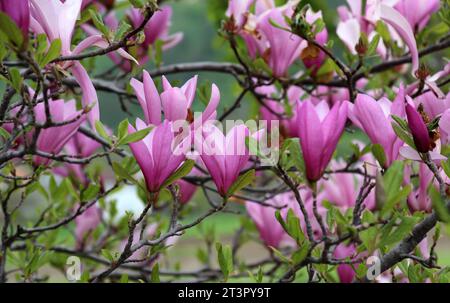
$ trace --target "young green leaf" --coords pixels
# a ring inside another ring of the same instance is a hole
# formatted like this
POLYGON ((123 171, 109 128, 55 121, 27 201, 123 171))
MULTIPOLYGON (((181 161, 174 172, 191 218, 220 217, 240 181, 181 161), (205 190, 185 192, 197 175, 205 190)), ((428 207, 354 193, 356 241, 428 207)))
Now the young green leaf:
POLYGON ((164 188, 170 185, 179 179, 183 178, 185 176, 190 173, 195 164, 195 160, 187 159, 170 177, 166 180, 162 186, 162 188, 164 188))
POLYGON ((227 195, 230 196, 246 186, 252 183, 254 179, 255 175, 255 170, 252 169, 241 175, 238 178, 229 189, 227 195))

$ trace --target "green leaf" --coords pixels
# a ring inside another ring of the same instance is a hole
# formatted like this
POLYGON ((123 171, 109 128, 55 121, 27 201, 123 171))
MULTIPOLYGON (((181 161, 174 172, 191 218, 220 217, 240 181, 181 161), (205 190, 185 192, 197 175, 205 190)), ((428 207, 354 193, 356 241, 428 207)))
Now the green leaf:
POLYGON ((163 51, 162 50, 164 43, 165 42, 159 39, 154 43, 155 51, 155 57, 154 55, 155 60, 155 64, 158 68, 159 67, 161 66, 163 57, 162 56, 163 51))
POLYGON ((284 141, 281 147, 281 151, 280 164, 285 170, 289 170, 290 168, 294 167, 300 172, 304 172, 305 164, 304 166, 304 161, 301 149, 298 138, 289 138, 284 141))
POLYGON ((449 176, 450 178, 450 159, 445 160, 447 161, 441 161, 441 165, 444 171, 448 178, 449 176))
POLYGON ((124 21, 121 21, 119 26, 115 33, 114 40, 115 41, 120 41, 129 30, 130 30, 131 26, 131 25, 124 21))
POLYGON ((262 268, 260 265, 258 268, 258 272, 256 277, 250 270, 247 271, 251 279, 253 280, 257 283, 262 283, 263 279, 263 273, 262 268))
POLYGON ((0 30, 9 40, 11 42, 17 46, 21 47, 23 43, 24 39, 22 31, 19 28, 13 20, 6 14, 4 12, 0 12, 0 30))
POLYGON ((402 161, 394 161, 386 172, 383 177, 386 188, 386 193, 389 200, 389 197, 395 194, 395 191, 397 191, 401 185, 403 181, 404 166, 404 162, 402 161))
POLYGON ((429 194, 432 202, 433 208, 436 212, 440 220, 446 223, 450 223, 450 214, 449 210, 446 205, 438 190, 432 185, 431 185, 429 189, 429 194))
POLYGON ((90 184, 87 189, 83 191, 81 197, 82 201, 88 201, 94 199, 100 190, 100 186, 99 186, 95 184, 90 184))
POLYGON ((376 50, 380 40, 380 35, 376 34, 372 39, 369 45, 367 50, 367 54, 370 55, 374 54, 376 50))
POLYGON ((16 68, 12 68, 10 71, 10 76, 11 80, 10 82, 12 86, 16 91, 16 92, 20 92, 23 80, 22 75, 21 77, 20 71, 16 68))
POLYGON ((0 127, 0 136, 4 138, 5 139, 11 138, 10 137, 10 133, 4 129, 5 128, 0 127))
POLYGON ((404 162, 400 161, 394 161, 386 172, 383 177, 383 183, 385 194, 385 199, 383 207, 381 211, 381 215, 383 216, 389 212, 396 204, 407 196, 411 190, 411 186, 409 185, 402 188, 404 169, 404 162))
POLYGON ((305 241, 306 243, 300 246, 300 248, 295 252, 293 254, 291 258, 294 263, 295 264, 299 264, 305 260, 308 255, 309 249, 309 242, 305 241))
POLYGON ((388 196, 384 205, 382 209, 381 214, 382 216, 386 214, 393 209, 396 204, 401 201, 407 198, 407 197, 411 191, 412 187, 410 184, 408 184, 400 190, 396 191, 391 195, 393 196, 388 196))
POLYGON ((291 260, 288 258, 281 252, 275 248, 271 246, 269 248, 274 252, 275 256, 279 259, 284 263, 292 264, 292 260, 291 260))
POLYGON ((383 147, 379 144, 373 144, 372 148, 372 152, 375 157, 381 166, 384 167, 386 166, 387 160, 385 152, 383 147))
POLYGON ((120 279, 120 283, 128 283, 129 279, 129 278, 127 274, 123 274, 120 279))
POLYGON ((109 250, 105 249, 103 249, 102 248, 101 253, 105 258, 111 262, 114 262, 115 260, 114 256, 112 254, 109 250))
POLYGON ((154 283, 158 283, 160 282, 159 271, 159 264, 157 263, 152 267, 151 276, 151 282, 154 283))
POLYGON ((107 132, 105 127, 100 120, 96 120, 98 121, 95 121, 95 128, 98 134, 104 139, 108 142, 111 143, 111 141, 110 137, 107 132))
POLYGON ((102 33, 105 38, 109 39, 110 34, 110 30, 109 29, 104 23, 102 17, 99 12, 93 9, 89 9, 89 13, 96 28, 102 33))
POLYGON ((117 135, 119 141, 126 137, 128 132, 128 126, 129 124, 128 119, 124 119, 126 120, 121 121, 118 126, 117 135))
POLYGON ((292 209, 289 209, 287 214, 286 221, 286 226, 287 230, 286 231, 297 243, 299 245, 304 242, 305 238, 305 237, 302 231, 299 218, 297 217, 292 209))
POLYGON ((188 159, 167 179, 161 187, 162 188, 164 188, 170 185, 176 181, 182 178, 190 173, 195 164, 195 160, 188 159))
POLYGON ((218 262, 222 272, 224 276, 224 280, 227 281, 230 274, 233 270, 233 265, 232 250, 230 246, 228 245, 222 246, 222 244, 218 242, 216 243, 216 247, 218 258, 218 262))
MULTIPOLYGON (((133 176, 129 174, 127 170, 122 167, 119 163, 115 162, 112 163, 113 170, 117 176, 118 176, 122 179, 128 180, 129 181, 141 187, 142 189, 142 186, 138 181, 138 180, 133 177, 133 176)), ((146 190, 146 188, 143 188, 143 190, 147 191, 146 190)))
POLYGON ((252 169, 241 175, 238 178, 232 185, 229 189, 227 195, 230 196, 234 194, 236 192, 248 185, 252 183, 255 177, 255 171, 256 170, 252 169))
POLYGON ((388 236, 384 237, 380 243, 380 247, 382 246, 391 245, 396 243, 400 241, 409 234, 414 226, 418 221, 419 219, 415 217, 403 217, 401 222, 400 225, 391 232, 388 236))
POLYGON ((414 142, 411 135, 410 135, 409 131, 406 131, 403 127, 398 124, 394 122, 391 123, 391 124, 396 135, 404 142, 415 149, 416 149, 414 142))
POLYGON ((152 128, 153 127, 149 127, 144 129, 143 129, 127 135, 118 142, 119 145, 123 145, 139 141, 143 139, 151 132, 152 128))
POLYGON ((129 0, 129 1, 133 6, 135 8, 143 8, 145 4, 146 1, 144 0, 129 0))
POLYGON ((383 40, 386 45, 390 45, 389 44, 391 37, 389 30, 386 24, 380 20, 381 21, 377 21, 376 26, 376 32, 381 36, 383 40))
POLYGON ((61 51, 61 45, 62 47, 61 39, 56 39, 51 42, 51 43, 49 48, 45 56, 42 57, 38 62, 38 63, 41 68, 45 66, 60 55, 61 51))

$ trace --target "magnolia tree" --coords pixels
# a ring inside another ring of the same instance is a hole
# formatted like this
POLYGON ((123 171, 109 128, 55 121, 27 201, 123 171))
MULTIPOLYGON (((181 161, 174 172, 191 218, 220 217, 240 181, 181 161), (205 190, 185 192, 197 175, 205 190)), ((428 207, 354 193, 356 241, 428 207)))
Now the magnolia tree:
POLYGON ((326 22, 313 1, 225 0, 210 4, 221 20, 217 39, 230 51, 229 62, 195 62, 161 65, 161 53, 182 41, 183 33, 171 33, 172 4, 148 0, 115 1, 111 0, 0 0, 0 205, 0 281, 44 281, 63 272, 64 279, 88 282, 168 281, 201 281, 314 282, 449 282, 450 270, 439 261, 450 253, 437 245, 449 235, 450 205, 450 97, 448 90, 450 67, 441 53, 450 47, 450 2, 434 0, 348 1, 332 11, 335 23, 326 22), (119 96, 124 119, 117 127, 107 126, 99 105, 115 102, 98 97, 101 90, 119 96), (231 238, 215 237, 212 228, 197 229, 207 221, 214 222, 219 212, 228 213, 226 219, 239 227, 231 238), (208 80, 196 77, 196 72, 228 73, 239 88, 238 94, 221 89, 220 83, 205 85, 208 80), (175 78, 181 73, 193 73, 185 84, 170 82, 165 75, 175 78), (257 242, 256 259, 240 251, 250 242, 257 242), (189 230, 196 230, 203 240, 190 250, 184 244, 195 240, 189 230), (239 108, 250 102, 259 106, 258 113, 244 112, 239 108), (110 60, 112 68, 99 74, 95 67, 110 60), (139 108, 141 118, 130 116, 128 106, 139 108), (246 118, 245 122, 229 120, 236 112, 246 118))

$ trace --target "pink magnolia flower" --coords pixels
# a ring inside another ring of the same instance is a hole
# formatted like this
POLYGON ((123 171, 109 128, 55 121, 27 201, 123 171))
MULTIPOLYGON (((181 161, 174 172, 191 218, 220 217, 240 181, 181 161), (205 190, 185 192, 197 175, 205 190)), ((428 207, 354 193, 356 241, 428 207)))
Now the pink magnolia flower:
POLYGON ((80 215, 75 218, 75 233, 76 245, 77 249, 82 249, 85 245, 91 238, 93 232, 101 222, 101 209, 94 204, 88 208, 80 215))
MULTIPOLYGON (((77 131, 79 127, 86 119, 86 115, 79 111, 76 110, 76 104, 75 100, 66 101, 59 99, 61 100, 49 100, 49 108, 51 116, 53 122, 58 123, 64 123, 63 125, 52 127, 42 129, 39 134, 36 145, 37 149, 40 151, 52 154, 58 154, 77 131)), ((44 124, 46 121, 45 107, 44 103, 38 103, 34 108, 37 123, 44 124)), ((34 163, 36 166, 43 165, 48 165, 51 161, 51 159, 39 156, 34 157, 34 163)))
POLYGON ((14 1, 8 0, 0 0, 0 10, 9 16, 16 24, 22 32, 24 39, 28 39, 28 34, 30 22, 29 1, 27 0, 18 0, 14 1))
MULTIPOLYGON (((70 55, 77 55, 89 47, 94 46, 105 48, 110 44, 100 35, 90 36, 79 43, 72 52, 71 47, 72 36, 75 26, 76 21, 80 13, 82 0, 67 0, 63 1, 57 0, 52 1, 44 0, 30 0, 30 4, 31 18, 30 23, 32 31, 38 34, 45 34, 50 42, 60 38, 61 42, 61 54, 65 56, 70 55)), ((100 116, 97 94, 88 74, 79 61, 70 61, 62 64, 62 67, 70 70, 80 86, 83 93, 82 102, 85 107, 92 106, 87 118, 93 127, 96 120, 99 120, 100 116)), ((130 60, 136 60, 122 49, 118 49, 118 53, 130 60)))
MULTIPOLYGON (((158 192, 167 179, 182 163, 186 158, 186 154, 190 146, 190 138, 186 137, 178 141, 179 136, 175 136, 175 132, 173 129, 173 123, 167 120, 154 127, 148 135, 142 140, 130 144, 130 148, 140 167, 144 176, 146 182, 147 188, 150 192, 158 192)), ((136 121, 136 130, 133 126, 129 125, 128 132, 131 133, 147 128, 147 124, 138 118, 136 121)))
POLYGON ((318 181, 321 177, 332 156, 341 135, 344 129, 347 116, 347 103, 337 103, 330 109, 324 100, 315 107, 310 100, 303 102, 298 102, 297 109, 298 129, 298 133, 305 163, 306 175, 309 181, 313 182, 318 181))
MULTIPOLYGON (((335 249, 333 254, 335 258, 339 259, 354 258, 356 255, 356 246, 352 243, 348 245, 341 243, 335 249)), ((356 275, 355 271, 352 266, 352 265, 348 264, 342 264, 337 266, 337 271, 339 279, 341 283, 351 283, 356 275)), ((353 267, 357 268, 358 264, 354 264, 353 267)))
POLYGON ((285 218, 290 207, 295 203, 296 203, 291 192, 279 194, 272 198, 265 201, 266 203, 274 206, 274 207, 263 205, 250 201, 246 201, 245 205, 248 213, 255 224, 262 240, 266 246, 277 248, 282 244, 282 242, 289 239, 289 237, 275 217, 276 207, 283 207, 280 211, 283 218, 285 218))
MULTIPOLYGON (((408 95, 406 108, 408 115, 408 124, 412 134, 416 148, 416 149, 409 146, 402 146, 400 149, 400 153, 404 158, 422 162, 422 156, 418 153, 424 153, 429 152, 430 158, 438 163, 442 160, 448 159, 440 153, 441 145, 441 140, 436 140, 433 144, 422 116, 418 112, 412 99, 408 95)), ((436 98, 433 99, 425 98, 426 105, 424 108, 426 114, 428 109, 428 111, 433 114, 443 109, 443 105, 445 107, 449 100, 443 100, 436 98)), ((444 136, 443 142, 446 142, 445 120, 441 118, 442 123, 444 130, 440 125, 439 130, 443 132, 444 136)), ((420 102, 418 106, 422 105, 420 102)))
MULTIPOLYGON (((229 2, 227 17, 233 17, 239 30, 238 33, 245 41, 250 57, 254 58, 258 55, 264 59, 272 70, 274 75, 278 77, 286 76, 289 68, 307 46, 307 42, 301 38, 285 30, 276 27, 271 24, 272 21, 283 27, 288 28, 284 17, 291 18, 298 1, 290 1, 286 4, 276 8, 274 1, 256 1, 254 14, 250 12, 250 6, 254 1, 249 0, 237 1, 233 0, 229 2)), ((307 20, 313 21, 320 17, 320 13, 315 14, 311 12, 307 12, 307 20)), ((311 58, 314 60, 308 61, 309 67, 321 63, 321 58, 311 58)), ((320 33, 318 39, 323 40, 325 34, 320 33)))
MULTIPOLYGON (((176 87, 172 87, 165 77, 162 78, 164 91, 159 94, 153 81, 147 71, 143 71, 143 83, 135 79, 131 79, 130 83, 134 90, 145 116, 145 120, 147 124, 159 125, 161 122, 161 109, 164 113, 164 118, 169 121, 188 120, 189 111, 195 96, 197 81, 197 75, 189 80, 180 88, 176 87)), ((200 117, 200 121, 205 121, 209 119, 214 119, 216 115, 216 111, 220 98, 220 93, 216 85, 212 83, 211 97, 208 105, 200 117)))
POLYGON ((267 58, 266 60, 273 72, 274 76, 280 77, 285 76, 289 68, 307 46, 307 42, 301 38, 285 30, 273 26, 271 22, 274 22, 283 27, 288 27, 285 20, 285 16, 291 17, 293 13, 293 7, 288 5, 286 6, 272 9, 263 14, 258 24, 258 29, 263 35, 267 42, 264 51, 260 55, 267 58))
MULTIPOLYGON (((245 143, 246 138, 251 136, 249 129, 244 125, 236 125, 225 135, 215 126, 211 123, 207 123, 200 129, 196 131, 200 133, 194 136, 194 144, 203 162, 210 173, 220 195, 226 196, 230 187, 237 179, 241 170, 246 166, 250 156, 245 143)), ((257 133, 252 136, 255 137, 260 134, 257 133)))
POLYGON ((386 157, 386 163, 383 164, 387 167, 399 156, 399 150, 403 143, 397 136, 394 131, 391 124, 392 120, 391 113, 400 117, 405 117, 404 96, 402 87, 398 93, 396 99, 392 102, 386 98, 382 98, 377 101, 368 95, 358 94, 354 104, 349 103, 349 117, 354 124, 363 130, 374 144, 380 144, 384 149, 386 157))
MULTIPOLYGON (((73 155, 78 155, 84 158, 91 156, 101 145, 101 144, 85 135, 80 132, 76 132, 66 144, 64 148, 68 154, 73 155)), ((81 183, 86 185, 89 181, 84 170, 84 165, 80 164, 70 163, 64 163, 64 165, 55 168, 54 172, 61 176, 66 177, 71 176, 81 183)))
POLYGON ((395 4, 394 8, 404 16, 414 30, 416 32, 421 31, 425 26, 428 22, 432 14, 439 10, 440 4, 440 0, 417 0, 412 3, 411 0, 400 0, 395 4), (412 9, 411 5, 415 5, 412 9))
POLYGON ((407 102, 405 106, 405 109, 408 121, 408 125, 411 131, 412 136, 416 147, 418 152, 424 153, 428 152, 431 148, 431 140, 429 134, 428 129, 425 123, 422 118, 422 117, 411 103, 412 103, 412 99, 408 96, 406 96, 407 102))

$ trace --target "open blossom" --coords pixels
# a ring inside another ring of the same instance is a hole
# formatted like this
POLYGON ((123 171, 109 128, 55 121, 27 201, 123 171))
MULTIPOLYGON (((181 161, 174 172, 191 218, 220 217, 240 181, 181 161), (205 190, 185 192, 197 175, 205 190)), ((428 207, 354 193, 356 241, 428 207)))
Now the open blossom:
MULTIPOLYGON (((196 150, 198 151, 203 162, 210 173, 220 195, 226 196, 229 189, 237 179, 242 169, 247 165, 250 155, 246 145, 246 138, 252 136, 249 130, 246 126, 241 124, 235 126, 225 135, 214 124, 206 123, 201 130, 201 134, 194 136, 196 150)), ((259 132, 253 135, 253 137, 258 136, 259 132)))
POLYGON ((29 0, 17 0, 13 1, 9 0, 0 0, 0 11, 8 15, 16 24, 22 32, 25 39, 29 38, 28 37, 28 33, 30 22, 29 0))
POLYGON ((399 154, 400 147, 403 145, 403 141, 398 138, 393 129, 391 123, 394 120, 389 116, 393 114, 400 117, 405 117, 404 96, 403 89, 400 88, 396 98, 393 102, 384 97, 377 101, 370 96, 362 94, 358 94, 354 104, 349 103, 349 117, 353 123, 364 131, 372 142, 374 144, 379 144, 383 147, 386 157, 386 161, 385 166, 389 166, 392 162, 396 160, 399 154))
MULTIPOLYGON (((45 152, 51 154, 58 154, 77 131, 79 127, 86 119, 86 115, 79 111, 76 110, 76 104, 75 100, 70 100, 66 102, 61 99, 59 100, 49 100, 49 108, 52 121, 56 123, 62 123, 62 125, 41 129, 37 141, 36 146, 39 151, 45 152)), ((46 121, 45 104, 42 102, 37 104, 34 108, 37 123, 44 124, 46 121)), ((34 159, 34 165, 48 165, 52 160, 38 155, 34 159)))
POLYGON ((101 209, 96 206, 97 205, 93 205, 88 208, 80 215, 75 218, 75 233, 76 245, 77 249, 81 249, 84 247, 91 237, 93 232, 101 222, 101 209))
MULTIPOLYGON (((283 29, 275 27, 272 23, 273 22, 284 28, 288 28, 285 18, 292 18, 294 10, 299 1, 289 1, 283 6, 276 7, 274 1, 256 1, 254 14, 250 10, 250 6, 255 1, 243 1, 230 1, 227 12, 227 17, 233 17, 238 28, 238 33, 245 41, 250 57, 254 58, 258 55, 264 59, 272 70, 275 76, 280 77, 286 76, 289 68, 296 60, 301 58, 307 68, 312 68, 313 72, 317 70, 323 62, 326 55, 314 47, 308 47, 308 43, 302 38, 283 29)), ((309 9, 306 13, 306 21, 311 24, 316 20, 322 17, 321 12, 313 12, 309 9)), ((325 28, 314 37, 318 43, 325 44, 328 38, 327 30, 325 28)))
POLYGON ((306 171, 306 176, 310 182, 314 182, 319 180, 332 157, 345 126, 347 118, 347 103, 337 103, 330 109, 325 100, 314 106, 310 100, 302 102, 298 101, 297 111, 298 135, 302 149, 306 171))
MULTIPOLYGON (((30 0, 31 19, 30 24, 32 31, 37 34, 45 34, 50 42, 60 38, 61 42, 61 55, 66 56, 79 54, 89 47, 94 46, 105 48, 110 44, 100 35, 91 36, 83 40, 72 50, 71 45, 72 37, 76 21, 80 13, 82 0, 67 0, 63 1, 57 0, 53 1, 43 0, 30 0)), ((99 120, 100 116, 97 93, 87 72, 79 61, 70 61, 62 63, 62 67, 70 70, 80 86, 83 93, 82 102, 85 107, 92 107, 87 118, 93 127, 96 120, 99 120)), ((122 49, 118 49, 118 53, 130 60, 135 59, 122 49)))
MULTIPOLYGON (((191 108, 195 95, 197 83, 197 75, 189 80, 180 88, 171 86, 168 80, 164 76, 162 80, 164 91, 159 94, 153 81, 148 72, 144 70, 142 82, 136 79, 131 79, 130 83, 134 90, 145 116, 145 120, 147 124, 159 125, 161 122, 161 110, 164 114, 164 118, 169 121, 186 120, 190 120, 189 113, 192 113, 191 108)), ((216 109, 220 100, 220 93, 216 85, 212 83, 211 97, 207 107, 201 115, 200 120, 203 122, 210 119, 214 119, 216 115, 216 109)))
MULTIPOLYGON (((173 123, 165 119, 162 123, 154 127, 148 135, 142 140, 130 144, 130 148, 140 167, 144 176, 146 182, 147 188, 150 192, 158 192, 167 179, 182 163, 186 158, 186 154, 190 146, 190 138, 185 137, 178 141, 178 136, 175 136, 175 132, 173 128, 173 123)), ((138 118, 136 121, 136 130, 133 126, 129 125, 128 132, 131 133, 147 128, 147 124, 138 118)))
POLYGON ((289 68, 292 64, 300 55, 303 50, 308 44, 301 38, 282 29, 274 27, 271 22, 281 25, 279 26, 287 27, 285 16, 292 16, 294 8, 289 6, 285 8, 275 8, 270 10, 262 16, 260 22, 259 20, 258 28, 264 36, 267 42, 264 51, 265 52, 260 55, 268 57, 267 62, 271 68, 275 76, 285 76, 289 68))

